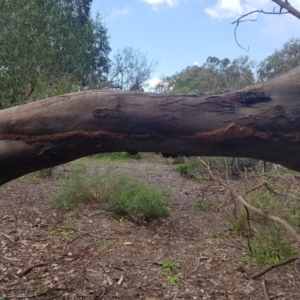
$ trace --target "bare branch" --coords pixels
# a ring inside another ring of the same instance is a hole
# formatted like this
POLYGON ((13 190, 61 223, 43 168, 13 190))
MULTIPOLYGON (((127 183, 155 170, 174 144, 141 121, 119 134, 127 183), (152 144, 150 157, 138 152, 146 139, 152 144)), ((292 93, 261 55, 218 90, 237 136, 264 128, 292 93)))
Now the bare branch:
MULTIPOLYGON (((235 40, 238 46, 242 49, 246 51, 249 51, 249 45, 247 50, 246 48, 245 48, 238 42, 237 37, 237 29, 240 23, 243 22, 247 22, 251 21, 254 22, 258 20, 256 19, 243 20, 243 18, 244 18, 252 14, 257 13, 269 14, 276 15, 280 15, 290 13, 289 11, 287 12, 282 13, 280 9, 280 12, 274 12, 276 11, 270 12, 266 12, 261 9, 262 10, 255 10, 241 16, 235 21, 230 24, 236 24, 235 28, 234 33, 235 40)), ((299 14, 300 16, 300 12, 298 12, 299 14)), ((275 0, 274 2, 276 2, 275 0)), ((280 2, 282 2, 281 0, 280 2)))
POLYGON ((296 18, 300 19, 300 11, 296 9, 291 5, 290 4, 288 1, 276 0, 271 0, 277 4, 281 7, 280 12, 282 9, 283 8, 287 10, 287 13, 289 13, 296 17, 296 18))
POLYGON ((229 189, 231 193, 235 196, 244 207, 246 207, 255 213, 259 215, 267 218, 283 225, 286 230, 294 237, 296 241, 300 244, 300 236, 294 228, 284 220, 267 212, 248 203, 241 195, 237 195, 230 186, 229 184, 220 179, 213 175, 213 174, 208 164, 205 162, 199 157, 198 158, 206 167, 212 179, 224 186, 225 188, 229 189))

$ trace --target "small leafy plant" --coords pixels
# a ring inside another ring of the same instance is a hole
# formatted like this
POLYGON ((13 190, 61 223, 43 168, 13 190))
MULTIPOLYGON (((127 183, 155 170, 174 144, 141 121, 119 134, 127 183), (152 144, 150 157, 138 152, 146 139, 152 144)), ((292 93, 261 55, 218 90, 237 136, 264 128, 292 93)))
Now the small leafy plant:
POLYGON ((103 251, 107 251, 112 247, 112 243, 109 242, 105 242, 101 245, 100 250, 103 251))
POLYGON ((36 289, 34 293, 35 297, 37 297, 41 295, 46 292, 47 288, 47 285, 43 284, 40 284, 36 289))
POLYGON ((166 271, 164 274, 168 279, 170 283, 170 284, 175 285, 178 283, 181 277, 181 275, 180 273, 174 274, 174 271, 179 268, 180 268, 180 264, 175 261, 169 261, 164 259, 164 260, 154 262, 154 264, 164 267, 166 271))

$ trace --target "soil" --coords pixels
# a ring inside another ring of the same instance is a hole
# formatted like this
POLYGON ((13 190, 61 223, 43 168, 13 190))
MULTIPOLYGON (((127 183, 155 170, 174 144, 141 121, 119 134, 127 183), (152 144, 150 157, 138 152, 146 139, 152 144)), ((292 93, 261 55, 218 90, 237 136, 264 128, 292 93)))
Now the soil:
MULTIPOLYGON (((262 277, 251 281, 247 276, 255 273, 260 269, 238 262, 238 257, 249 255, 248 251, 240 246, 241 237, 234 235, 230 232, 230 218, 227 209, 220 209, 216 212, 200 210, 196 205, 200 200, 220 208, 228 200, 226 191, 214 181, 197 181, 185 178, 175 171, 172 163, 146 160, 125 162, 118 162, 118 167, 128 169, 137 176, 158 187, 169 187, 171 215, 164 219, 138 225, 104 210, 95 204, 87 206, 82 212, 66 211, 53 207, 47 200, 61 184, 57 176, 36 179, 22 178, 0 187, 0 299, 142 299, 146 300, 171 299, 265 299, 262 286, 262 277), (169 271, 162 263, 181 266, 169 271)), ((270 299, 300 299, 300 275, 294 263, 271 271, 264 275, 270 299)), ((62 165, 54 169, 54 174, 68 173, 69 165, 62 165)))

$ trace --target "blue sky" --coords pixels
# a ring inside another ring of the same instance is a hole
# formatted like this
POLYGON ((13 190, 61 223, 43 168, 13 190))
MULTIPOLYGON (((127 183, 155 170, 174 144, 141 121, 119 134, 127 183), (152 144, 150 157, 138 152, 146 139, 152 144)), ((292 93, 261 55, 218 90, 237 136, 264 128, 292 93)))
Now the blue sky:
MULTIPOLYGON (((237 33, 239 43, 251 49, 247 52, 238 47, 234 39, 234 25, 230 25, 239 15, 253 10, 260 9, 273 12, 274 6, 278 12, 278 6, 270 0, 216 0, 212 1, 198 0, 94 0, 92 8, 93 15, 97 11, 103 16, 110 38, 110 44, 113 51, 128 46, 139 49, 147 55, 148 59, 156 59, 160 62, 153 76, 153 79, 174 74, 193 64, 203 64, 208 56, 215 56, 221 59, 226 58, 233 59, 241 55, 249 55, 251 59, 259 61, 269 55, 276 49, 280 49, 285 42, 292 37, 298 38, 300 33, 300 20, 290 15, 272 15, 258 14, 248 17, 259 19, 255 22, 247 22, 240 24, 237 33)), ((290 4, 300 10, 300 0, 289 0, 290 4)))

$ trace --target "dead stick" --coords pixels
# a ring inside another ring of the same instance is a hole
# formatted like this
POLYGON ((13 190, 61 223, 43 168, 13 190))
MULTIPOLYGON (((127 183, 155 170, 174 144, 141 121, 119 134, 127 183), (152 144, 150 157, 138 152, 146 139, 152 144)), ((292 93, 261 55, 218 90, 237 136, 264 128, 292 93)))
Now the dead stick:
POLYGON ((42 266, 52 263, 52 261, 48 262, 40 263, 33 265, 30 266, 20 273, 20 277, 21 276, 28 274, 33 268, 42 266))
POLYGON ((296 260, 300 258, 300 256, 299 255, 295 255, 288 258, 277 263, 271 265, 264 268, 258 272, 254 274, 249 277, 251 279, 256 279, 268 272, 276 268, 287 264, 296 260))
POLYGON ((270 300, 270 298, 267 290, 266 283, 264 278, 262 278, 262 285, 264 296, 266 300, 270 300))

